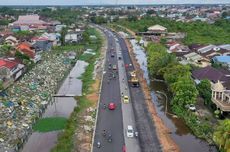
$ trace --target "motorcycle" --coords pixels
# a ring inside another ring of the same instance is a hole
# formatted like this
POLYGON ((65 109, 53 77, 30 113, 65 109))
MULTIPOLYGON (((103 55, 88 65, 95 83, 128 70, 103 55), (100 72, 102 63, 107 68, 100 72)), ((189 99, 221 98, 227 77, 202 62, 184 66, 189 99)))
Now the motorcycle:
POLYGON ((112 135, 110 133, 108 137, 108 142, 112 142, 112 135))
POLYGON ((104 129, 102 134, 105 138, 106 134, 106 131, 104 129))
POLYGON ((103 109, 106 109, 106 104, 104 104, 103 107, 103 109))
POLYGON ((101 144, 98 140, 97 144, 97 148, 100 148, 101 146, 101 144))
POLYGON ((138 132, 135 132, 135 137, 138 137, 138 132))

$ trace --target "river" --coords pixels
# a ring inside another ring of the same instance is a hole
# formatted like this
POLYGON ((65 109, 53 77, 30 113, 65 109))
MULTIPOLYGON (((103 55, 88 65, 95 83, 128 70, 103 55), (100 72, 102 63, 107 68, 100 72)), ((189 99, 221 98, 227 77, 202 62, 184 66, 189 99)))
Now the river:
POLYGON ((140 66, 144 73, 144 76, 147 81, 147 82, 151 89, 151 93, 155 107, 159 116, 163 121, 166 126, 170 129, 171 133, 171 137, 176 143, 179 147, 182 152, 215 152, 217 151, 215 147, 211 146, 205 141, 195 137, 192 133, 190 129, 186 126, 185 122, 181 119, 170 116, 172 115, 165 114, 165 106, 166 108, 165 101, 165 97, 159 98, 156 95, 156 91, 160 91, 165 93, 167 95, 169 102, 171 98, 169 93, 167 89, 167 85, 164 82, 154 81, 151 82, 149 78, 147 66, 147 60, 146 55, 143 49, 143 48, 136 44, 136 40, 130 40, 131 43, 137 60, 140 65, 140 66))
MULTIPOLYGON (((82 82, 79 78, 85 71, 85 67, 89 64, 83 61, 77 61, 77 62, 71 71, 62 84, 57 94, 59 96, 63 96, 67 95, 72 97, 54 97, 53 99, 54 101, 49 105, 48 105, 46 110, 42 117, 63 117, 68 118, 74 109, 74 108, 77 104, 77 101, 75 100, 73 96, 81 96, 82 94, 82 82)), ((22 152, 50 152, 50 151, 56 144, 58 136, 59 131, 54 131, 50 132, 43 133, 37 132, 33 132, 31 136, 29 137, 28 141, 24 146, 22 152)))

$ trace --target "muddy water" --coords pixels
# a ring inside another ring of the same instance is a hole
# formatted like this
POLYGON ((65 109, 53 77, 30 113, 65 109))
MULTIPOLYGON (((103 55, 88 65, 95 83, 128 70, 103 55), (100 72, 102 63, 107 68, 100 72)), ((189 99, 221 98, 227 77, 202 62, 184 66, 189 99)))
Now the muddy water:
MULTIPOLYGON (((56 145, 58 134, 61 131, 51 131, 53 132, 41 133, 37 132, 33 132, 31 136, 29 137, 28 141, 24 146, 22 151, 25 152, 50 152, 51 149, 56 145)), ((85 67, 89 64, 83 61, 78 61, 71 71, 70 73, 65 80, 59 90, 57 94, 59 95, 66 96, 64 95, 70 96, 68 95, 75 96, 81 96, 82 94, 82 83, 80 79, 78 79, 85 71, 85 67)), ((52 104, 48 105, 43 117, 64 117, 68 118, 74 109, 74 108, 77 104, 77 101, 72 97, 54 97, 53 100, 52 104)))
MULTIPOLYGON (((166 93, 168 97, 169 102, 171 98, 169 93, 168 93, 166 84, 164 82, 160 82, 156 81, 150 82, 148 74, 147 65, 147 60, 146 55, 141 47, 137 45, 135 40, 131 40, 131 43, 133 47, 134 51, 136 55, 136 58, 141 67, 141 68, 144 72, 144 76, 146 79, 151 88, 151 92, 153 99, 153 101, 156 107, 157 112, 160 117, 164 122, 164 123, 170 130, 172 132, 171 135, 172 138, 180 148, 181 152, 215 152, 217 151, 215 147, 211 146, 209 146, 209 144, 203 140, 196 138, 192 133, 190 129, 186 126, 184 121, 181 119, 175 118, 170 115, 166 114, 165 115, 165 110, 166 104, 164 96, 157 97, 156 95, 156 91, 160 91, 166 93)), ((168 111, 170 112, 170 110, 168 107, 168 111)))

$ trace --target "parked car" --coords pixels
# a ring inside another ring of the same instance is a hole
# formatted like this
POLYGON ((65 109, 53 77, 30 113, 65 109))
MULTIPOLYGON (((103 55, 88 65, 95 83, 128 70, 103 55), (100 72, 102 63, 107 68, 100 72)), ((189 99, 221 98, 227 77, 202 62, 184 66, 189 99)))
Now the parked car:
POLYGON ((187 108, 192 111, 195 112, 196 110, 196 108, 194 104, 189 104, 191 105, 186 105, 186 109, 187 108))
POLYGON ((134 137, 134 131, 132 126, 130 125, 128 125, 127 128, 127 137, 131 137, 130 138, 134 137))

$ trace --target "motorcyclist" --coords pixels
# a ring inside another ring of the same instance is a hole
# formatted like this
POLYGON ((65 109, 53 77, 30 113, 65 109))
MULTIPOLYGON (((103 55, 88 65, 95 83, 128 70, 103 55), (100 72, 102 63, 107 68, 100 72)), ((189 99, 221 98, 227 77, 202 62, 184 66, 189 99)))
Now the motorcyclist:
POLYGON ((98 140, 97 145, 97 147, 100 148, 101 146, 101 144, 98 140))
POLYGON ((103 107, 105 110, 106 108, 106 104, 104 102, 103 107))
POLYGON ((106 136, 106 130, 103 130, 103 136, 106 136))
POLYGON ((112 135, 110 133, 108 136, 108 142, 112 142, 112 135))

